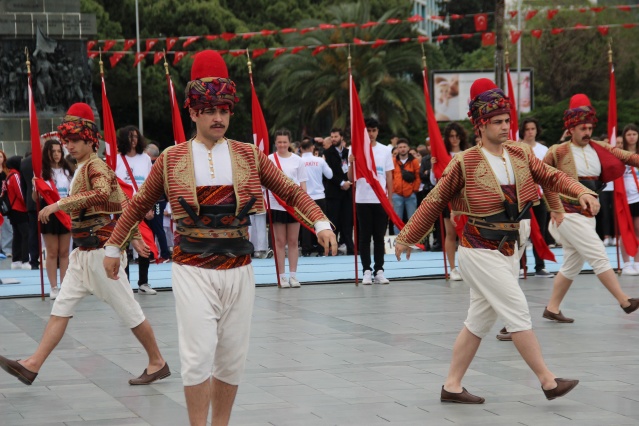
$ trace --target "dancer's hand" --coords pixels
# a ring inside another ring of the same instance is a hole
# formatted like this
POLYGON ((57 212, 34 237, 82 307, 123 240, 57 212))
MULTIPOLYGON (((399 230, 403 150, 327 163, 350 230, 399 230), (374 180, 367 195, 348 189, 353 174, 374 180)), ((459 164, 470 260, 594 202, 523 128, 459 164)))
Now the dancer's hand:
POLYGON ((105 256, 103 262, 103 266, 105 270, 107 277, 114 280, 119 280, 118 272, 120 268, 120 258, 111 257, 105 256))
POLYGON ((397 260, 400 261, 402 253, 406 253, 406 260, 410 259, 411 250, 412 250, 410 246, 399 243, 396 242, 395 247, 395 252, 397 260))
POLYGON ((154 215, 154 210, 152 209, 145 215, 145 219, 147 220, 151 220, 153 219, 155 214, 154 215))
POLYGON ((45 224, 49 222, 49 216, 60 210, 60 209, 57 203, 54 203, 47 206, 40 211, 38 215, 38 219, 41 223, 45 224))
POLYGON ((330 248, 330 252, 332 256, 337 256, 337 249, 338 245, 337 242, 336 237, 333 231, 328 229, 324 229, 317 234, 317 238, 318 242, 324 249, 324 254, 326 257, 329 253, 329 246, 330 248))
POLYGON ((589 211, 592 216, 596 216, 600 208, 600 204, 597 198, 589 194, 584 194, 579 198, 579 202, 583 210, 589 211))
POLYGON ((551 219, 551 223, 555 224, 558 228, 560 226, 564 219, 564 213, 552 212, 550 214, 551 219))
POLYGON ((450 220, 454 227, 455 226, 457 225, 456 220, 457 222, 457 217, 459 217, 455 214, 456 213, 451 211, 449 219, 451 219, 450 220))
POLYGON ((150 255, 150 249, 149 247, 143 240, 139 239, 135 239, 131 241, 131 245, 141 257, 148 258, 150 255))

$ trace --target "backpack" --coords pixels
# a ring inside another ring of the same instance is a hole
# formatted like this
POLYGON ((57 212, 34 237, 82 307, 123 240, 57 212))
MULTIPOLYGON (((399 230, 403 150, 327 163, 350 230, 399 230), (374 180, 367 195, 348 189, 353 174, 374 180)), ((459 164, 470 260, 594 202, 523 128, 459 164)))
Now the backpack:
POLYGON ((2 184, 2 190, 0 198, 0 214, 2 214, 2 216, 8 216, 12 209, 7 188, 7 180, 5 179, 2 184))

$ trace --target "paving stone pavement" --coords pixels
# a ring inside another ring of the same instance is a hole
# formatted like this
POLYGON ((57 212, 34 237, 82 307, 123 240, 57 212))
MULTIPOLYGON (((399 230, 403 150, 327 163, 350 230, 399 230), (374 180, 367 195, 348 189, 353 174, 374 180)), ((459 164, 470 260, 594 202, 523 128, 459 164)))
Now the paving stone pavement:
MULTIPOLYGON (((510 342, 499 342, 493 337, 502 326, 499 322, 484 341, 463 383, 469 391, 486 397, 485 405, 471 406, 439 403, 439 392, 447 372, 454 340, 462 325, 468 305, 468 288, 462 283, 447 283, 443 280, 395 281, 387 286, 359 286, 345 284, 304 286, 300 289, 257 288, 250 351, 231 420, 232 425, 312 426, 317 425, 579 425, 639 425, 639 313, 626 315, 593 275, 580 275, 562 307, 564 314, 576 318, 575 324, 556 324, 541 318, 553 282, 549 279, 531 278, 521 282, 529 302, 536 331, 549 367, 560 377, 580 378, 581 384, 565 398, 546 402, 536 379, 510 342)), ((28 388, 0 370, 0 426, 35 425, 188 425, 180 375, 173 293, 161 292, 156 296, 136 296, 155 330, 159 345, 174 374, 169 378, 150 387, 128 386, 127 379, 140 374, 145 366, 145 354, 130 331, 121 324, 111 308, 91 296, 81 304, 62 341, 45 364, 34 384, 28 388)), ((14 358, 25 357, 36 348, 53 303, 35 298, 0 299, 0 354, 14 358)), ((621 284, 629 295, 639 295, 639 278, 621 277, 621 284)))

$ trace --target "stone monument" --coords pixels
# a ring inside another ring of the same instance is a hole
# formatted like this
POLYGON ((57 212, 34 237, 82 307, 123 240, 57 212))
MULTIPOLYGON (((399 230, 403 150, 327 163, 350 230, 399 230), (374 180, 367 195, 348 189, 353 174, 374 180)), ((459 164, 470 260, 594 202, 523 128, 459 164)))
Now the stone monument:
POLYGON ((90 64, 87 55, 86 40, 97 35, 96 16, 80 13, 80 0, 0 0, 0 148, 9 155, 23 155, 30 147, 26 57, 25 46, 30 52, 33 96, 36 104, 40 133, 55 131, 68 107, 75 102, 86 102, 96 109, 92 93, 90 64))

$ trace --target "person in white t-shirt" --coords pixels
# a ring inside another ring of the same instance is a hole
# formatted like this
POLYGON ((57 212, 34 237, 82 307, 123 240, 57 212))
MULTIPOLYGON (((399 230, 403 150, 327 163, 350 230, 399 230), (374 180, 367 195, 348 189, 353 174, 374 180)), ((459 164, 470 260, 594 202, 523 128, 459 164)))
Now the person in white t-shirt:
MULTIPOLYGON (((639 236, 639 168, 626 165, 626 170, 624 174, 624 183, 627 200, 633 221, 635 235, 639 236)), ((622 149, 633 153, 639 153, 639 127, 634 124, 629 124, 624 127, 622 134, 623 145, 622 149)), ((635 259, 630 259, 625 249, 624 244, 620 244, 624 266, 622 270, 622 275, 634 276, 639 275, 639 253, 633 257, 635 259)))
MULTIPOLYGON (((41 224, 41 232, 43 237, 47 255, 45 265, 50 286, 50 299, 55 300, 60 292, 57 283, 57 270, 59 264, 60 274, 60 283, 64 280, 68 267, 71 235, 69 230, 59 221, 55 215, 51 215, 49 222, 41 224)), ((42 178, 50 187, 55 187, 61 199, 68 196, 73 175, 73 170, 63 156, 62 143, 56 139, 49 139, 44 144, 42 156, 42 178)), ((32 196, 34 201, 37 201, 38 194, 34 183, 32 196)), ((44 207, 48 204, 40 197, 40 206, 44 207)))
MULTIPOLYGON (((276 255, 276 260, 280 274, 279 281, 280 288, 300 288, 300 283, 296 275, 299 253, 298 242, 300 227, 300 223, 295 220, 276 199, 273 193, 269 191, 269 198, 273 224, 273 234, 275 239, 276 255), (285 272, 285 246, 288 246, 289 276, 285 272)), ((308 178, 303 160, 289 150, 291 146, 291 132, 286 129, 281 129, 275 132, 275 143, 276 151, 268 158, 291 179, 305 191, 308 178)))
MULTIPOLYGON (((314 155, 314 144, 312 140, 308 139, 303 141, 300 146, 301 152, 301 157, 304 163, 308 179, 306 183, 307 191, 308 195, 315 201, 324 213, 327 213, 327 208, 323 181, 323 177, 330 180, 333 176, 333 172, 324 159, 314 155)), ((310 256, 311 252, 316 252, 319 256, 323 255, 323 248, 318 244, 316 236, 305 228, 302 231, 302 252, 303 256, 310 256)))
MULTIPOLYGON (((362 279, 362 284, 371 285, 373 281, 377 284, 389 284, 389 280, 384 275, 384 256, 385 252, 384 239, 389 219, 387 214, 373 190, 363 177, 356 181, 356 190, 355 194, 358 225, 358 247, 364 275, 362 279), (374 248, 374 265, 371 269, 371 261, 370 246, 372 237, 374 248)), ((393 174, 394 166, 390 147, 383 145, 376 140, 379 133, 379 122, 373 118, 366 118, 365 123, 370 141, 377 173, 377 179, 386 192, 390 204, 392 205, 393 174)), ((353 156, 352 153, 349 158, 349 169, 348 174, 349 180, 353 181, 353 172, 352 168, 353 156)))
MULTIPOLYGON (((116 176, 125 182, 133 186, 134 194, 137 193, 149 174, 152 166, 152 160, 144 151, 146 147, 146 143, 144 138, 138 129, 134 126, 126 126, 118 131, 117 142, 118 154, 115 172, 116 176)), ((148 274, 150 259, 140 256, 138 260, 139 271, 138 294, 153 295, 158 293, 148 284, 148 274)), ((155 211, 151 210, 146 215, 145 220, 153 219, 155 211)), ((129 274, 128 263, 125 269, 128 278, 129 274)))

